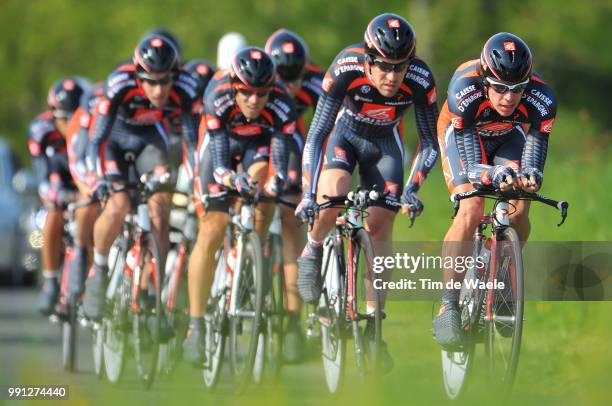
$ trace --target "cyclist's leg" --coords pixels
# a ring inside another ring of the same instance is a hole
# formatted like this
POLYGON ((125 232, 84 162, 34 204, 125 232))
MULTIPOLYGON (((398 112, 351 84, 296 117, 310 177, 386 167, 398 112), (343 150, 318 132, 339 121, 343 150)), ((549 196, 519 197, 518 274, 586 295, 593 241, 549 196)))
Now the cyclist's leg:
MULTIPOLYGON (((93 264, 85 284, 86 288, 84 303, 84 311, 87 316, 94 319, 101 319, 105 300, 105 293, 107 284, 108 264, 108 257, 111 246, 121 231, 125 217, 130 210, 130 200, 126 192, 111 193, 106 203, 103 210, 95 222, 93 234, 94 238, 94 251, 93 264)), ((136 153, 132 150, 133 140, 132 134, 115 124, 112 135, 106 145, 105 152, 105 177, 116 186, 128 181, 127 164, 124 159, 126 152, 136 153)))
MULTIPOLYGON (((443 273, 444 290, 442 294, 442 304, 433 322, 434 336, 437 342, 444 347, 451 349, 455 348, 461 344, 463 339, 458 305, 460 289, 447 289, 447 283, 454 282, 462 282, 464 278, 464 273, 455 271, 453 267, 445 266, 443 273)), ((473 234, 484 212, 484 198, 473 198, 462 201, 458 212, 445 236, 441 254, 443 258, 455 258, 461 256, 467 257, 471 255, 473 248, 471 242, 473 234)), ((444 175, 448 187, 451 194, 473 190, 459 156, 456 144, 454 131, 452 126, 447 126, 445 132, 439 134, 438 140, 440 147, 444 175)), ((456 262, 443 260, 443 265, 456 262)))
POLYGON ((207 195, 219 193, 222 189, 216 182, 213 174, 212 157, 207 133, 199 147, 194 180, 194 198, 199 221, 199 228, 196 241, 193 246, 188 265, 188 286, 190 322, 187 337, 184 343, 185 356, 193 365, 201 365, 204 360, 204 342, 205 326, 203 317, 210 293, 216 267, 215 258, 215 253, 222 243, 228 222, 228 199, 218 199, 209 201, 206 208, 201 200, 207 195))

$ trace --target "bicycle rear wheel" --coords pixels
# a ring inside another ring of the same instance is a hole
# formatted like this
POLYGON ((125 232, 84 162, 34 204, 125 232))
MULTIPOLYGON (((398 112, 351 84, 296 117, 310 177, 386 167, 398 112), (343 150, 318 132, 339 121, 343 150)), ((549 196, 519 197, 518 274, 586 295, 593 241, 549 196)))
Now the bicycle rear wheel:
POLYGON ((226 266, 226 252, 222 246, 217 252, 215 258, 217 265, 205 316, 206 332, 206 360, 204 365, 203 374, 204 382, 207 389, 212 390, 216 387, 222 367, 223 361, 225 341, 227 333, 227 301, 228 293, 226 280, 227 276, 226 266))
POLYGON ((78 328, 77 323, 77 299, 69 298, 67 306, 67 313, 65 318, 62 322, 62 362, 64 370, 71 372, 76 371, 77 333, 78 328))
POLYGON ((518 365, 522 335, 524 308, 524 273, 520 243, 515 230, 509 227, 503 231, 502 238, 497 241, 497 258, 494 277, 497 281, 504 283, 504 287, 499 286, 499 289, 490 290, 488 294, 493 295, 491 302, 491 310, 492 320, 487 320, 485 331, 486 335, 485 346, 488 363, 488 372, 494 388, 501 390, 503 395, 507 395, 511 391, 518 365))
POLYGON ((154 236, 150 233, 143 233, 141 239, 141 246, 142 252, 140 256, 141 280, 134 280, 134 284, 142 286, 141 282, 148 271, 150 275, 148 276, 147 290, 141 291, 140 294, 146 294, 146 297, 139 297, 139 308, 137 313, 133 314, 132 325, 134 353, 138 375, 145 388, 150 388, 156 376, 160 342, 162 313, 161 288, 163 278, 161 257, 158 244, 154 236))
POLYGON ((232 287, 232 295, 236 302, 235 314, 230 315, 230 357, 232 369, 236 380, 236 390, 241 393, 246 387, 251 377, 260 339, 263 302, 263 268, 261 244, 258 235, 251 231, 246 238, 241 262, 234 275, 234 281, 232 287))
POLYGON ((321 331, 322 349, 321 353, 326 383, 330 393, 336 394, 343 380, 346 360, 346 323, 345 319, 346 309, 346 293, 344 277, 344 252, 341 244, 335 245, 335 236, 331 236, 325 239, 322 265, 323 281, 323 287, 321 297, 319 302, 318 319, 321 331))

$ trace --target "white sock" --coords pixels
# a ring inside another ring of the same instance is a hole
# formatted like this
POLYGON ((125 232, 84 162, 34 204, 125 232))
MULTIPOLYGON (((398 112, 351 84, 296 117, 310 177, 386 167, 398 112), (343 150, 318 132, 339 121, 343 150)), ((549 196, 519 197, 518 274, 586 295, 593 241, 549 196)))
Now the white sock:
POLYGON ((57 279, 58 277, 58 271, 56 270, 43 270, 42 274, 45 279, 57 279))
POLYGON ((94 251, 94 263, 99 266, 107 266, 108 264, 108 255, 103 255, 99 253, 95 248, 94 251))

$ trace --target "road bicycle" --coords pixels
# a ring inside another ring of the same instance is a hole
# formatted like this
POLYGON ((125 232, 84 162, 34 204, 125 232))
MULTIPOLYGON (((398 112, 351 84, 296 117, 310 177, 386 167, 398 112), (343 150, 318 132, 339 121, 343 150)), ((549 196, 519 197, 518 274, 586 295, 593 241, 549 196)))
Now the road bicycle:
POLYGON ((461 290, 459 303, 464 334, 464 342, 461 348, 455 351, 442 350, 442 370, 444 387, 448 398, 456 399, 463 393, 466 381, 473 366, 476 344, 484 341, 487 372, 491 387, 504 396, 510 393, 518 365, 522 334, 524 307, 524 272, 521 245, 516 232, 510 225, 509 217, 513 212, 514 207, 511 200, 523 200, 539 202, 561 210, 561 221, 558 226, 562 225, 567 217, 568 203, 564 201, 556 201, 542 195, 520 191, 505 192, 484 189, 459 193, 451 196, 456 216, 460 201, 468 198, 481 197, 493 199, 494 203, 492 211, 484 215, 474 234, 473 258, 481 260, 474 263, 479 264, 468 268, 461 290))

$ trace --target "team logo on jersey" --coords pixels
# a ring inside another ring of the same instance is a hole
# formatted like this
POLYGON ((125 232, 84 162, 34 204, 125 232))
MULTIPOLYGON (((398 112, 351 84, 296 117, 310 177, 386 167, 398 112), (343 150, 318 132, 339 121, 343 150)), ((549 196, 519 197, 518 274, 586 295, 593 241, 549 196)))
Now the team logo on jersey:
POLYGON ((155 123, 159 121, 163 118, 163 112, 159 110, 146 109, 142 109, 135 112, 133 119, 143 124, 151 124, 155 123))
POLYGON ((551 118, 542 122, 540 128, 540 132, 546 133, 550 133, 552 130, 555 118, 551 118))
POLYGON ((220 128, 221 126, 220 120, 213 116, 208 116, 206 119, 206 126, 208 130, 215 130, 220 128))
POLYGON ((162 46, 163 45, 163 41, 159 38, 153 38, 150 42, 150 43, 152 46, 157 48, 162 46))
POLYGON ((512 123, 494 122, 493 123, 487 124, 481 127, 480 129, 493 132, 505 132, 515 127, 512 123))
POLYGON ((332 86, 334 81, 332 78, 330 73, 328 72, 327 72, 322 82, 322 89, 327 92, 329 92, 332 86))
POLYGON ((258 60, 262 59, 262 53, 260 51, 254 50, 250 52, 250 57, 253 59, 258 60))
POLYGON ((369 93, 371 91, 371 87, 369 85, 365 85, 360 88, 360 89, 362 93, 369 93))
POLYGON ((505 52, 506 51, 516 51, 515 43, 512 41, 507 41, 503 44, 505 52))
POLYGON ((98 105, 98 112, 101 114, 105 115, 108 113, 110 106, 110 102, 108 99, 104 99, 100 101, 98 105))
POLYGON ((339 147, 335 147, 334 150, 334 158, 331 160, 334 162, 340 162, 346 164, 348 164, 347 154, 345 150, 343 148, 339 147))
POLYGON ((390 19, 387 21, 389 29, 390 28, 400 28, 400 23, 398 19, 390 19))
POLYGON ((437 100, 437 93, 436 88, 432 88, 434 89, 431 89, 427 96, 428 102, 429 106, 430 105, 434 104, 437 100))
POLYGON ((375 104, 365 103, 362 107, 360 112, 366 116, 374 119, 383 120, 392 120, 395 118, 396 108, 393 106, 387 106, 375 104))
POLYGON ((460 117, 453 117, 451 120, 452 126, 457 129, 461 129, 462 127, 462 118, 460 117))
POLYGON ((296 129, 296 123, 297 122, 293 121, 283 126, 283 133, 291 135, 295 133, 296 129))
POLYGON ((209 183, 208 186, 208 193, 211 194, 219 194, 221 191, 220 185, 216 183, 209 183))
POLYGON ((41 149, 39 144, 33 140, 29 140, 28 143, 28 147, 31 155, 36 156, 40 155, 41 153, 41 149))
POLYGON ((251 136, 260 134, 262 130, 259 126, 255 125, 242 125, 233 128, 232 131, 237 134, 243 136, 251 136))
POLYGON ((282 51, 285 53, 294 53, 295 51, 295 47, 293 43, 291 42, 284 42, 281 46, 282 51))
POLYGON ((384 189, 384 193, 389 192, 389 194, 393 195, 397 195, 399 188, 399 187, 398 183, 387 181, 386 182, 384 189))

